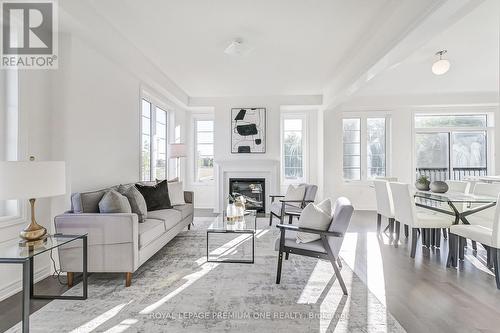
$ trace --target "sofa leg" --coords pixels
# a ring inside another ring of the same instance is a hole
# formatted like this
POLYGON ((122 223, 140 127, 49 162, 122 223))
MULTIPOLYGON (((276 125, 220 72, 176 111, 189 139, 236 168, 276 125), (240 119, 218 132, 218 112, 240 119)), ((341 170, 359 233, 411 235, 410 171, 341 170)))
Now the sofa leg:
POLYGON ((128 273, 124 273, 126 274, 125 281, 125 287, 130 287, 131 285, 132 277, 132 273, 130 272, 126 272, 128 273))
POLYGON ((188 228, 189 231, 191 227, 191 224, 188 224, 187 228, 188 228))
POLYGON ((68 288, 69 288, 73 287, 74 279, 74 272, 67 272, 67 284, 68 288))

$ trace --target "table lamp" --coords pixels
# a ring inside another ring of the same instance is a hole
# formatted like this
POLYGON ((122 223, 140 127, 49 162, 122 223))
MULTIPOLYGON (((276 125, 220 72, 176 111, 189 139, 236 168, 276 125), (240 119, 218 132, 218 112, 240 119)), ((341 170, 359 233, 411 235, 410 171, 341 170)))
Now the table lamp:
POLYGON ((31 223, 19 233, 21 240, 19 244, 22 246, 31 246, 43 243, 47 236, 47 230, 36 222, 35 215, 35 199, 40 198, 51 197, 66 194, 65 175, 65 162, 57 161, 36 161, 18 161, 0 162, 0 200, 28 199, 31 207, 31 223))
POLYGON ((180 166, 179 162, 181 157, 186 157, 186 145, 181 143, 171 143, 173 144, 169 144, 169 157, 172 158, 176 158, 176 176, 179 177, 180 175, 179 171, 180 167, 180 166))

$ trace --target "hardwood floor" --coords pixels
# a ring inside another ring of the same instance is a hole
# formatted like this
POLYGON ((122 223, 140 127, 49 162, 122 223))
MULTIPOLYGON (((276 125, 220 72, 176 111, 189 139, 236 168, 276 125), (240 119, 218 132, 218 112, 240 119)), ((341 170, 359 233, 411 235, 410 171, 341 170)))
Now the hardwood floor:
MULTIPOLYGON (((395 248, 386 234, 376 233, 376 216, 374 212, 356 211, 344 243, 341 254, 344 260, 369 287, 372 292, 387 306, 387 310, 395 317, 408 332, 499 332, 500 322, 500 293, 496 288, 493 274, 485 268, 486 254, 479 245, 476 256, 468 247, 465 261, 461 262, 459 270, 446 268, 447 242, 442 239, 440 249, 427 249, 422 247, 419 239, 415 261, 409 257, 409 245, 402 232, 399 246, 395 248)), ((16 294, 0 303, 0 333, 21 320, 21 294, 16 294)), ((38 290, 49 293, 62 293, 68 288, 59 284, 57 280, 49 277, 35 285, 38 290)), ((32 313, 44 306, 48 301, 33 300, 31 309, 32 313)), ((201 219, 193 228, 205 228, 210 223, 210 219, 201 219)), ((382 231, 388 222, 382 221, 382 231)), ((79 277, 75 275, 75 286, 79 281, 79 277)), ((205 216, 201 211, 196 214, 205 216)))
MULTIPOLYGON (((376 231, 376 214, 372 212, 356 212, 350 227, 349 232, 356 236, 356 241, 346 242, 343 247, 343 258, 353 267, 355 272, 386 305, 388 310, 401 324, 409 332, 500 332, 500 292, 496 288, 494 276, 483 265, 486 261, 486 253, 480 245, 475 256, 469 244, 464 261, 460 263, 460 269, 445 268, 448 251, 448 242, 441 239, 441 249, 429 249, 422 247, 419 239, 415 260, 409 257, 410 245, 402 233, 398 249, 391 244, 388 236, 384 234, 378 235, 376 231)), ((383 221, 382 230, 387 226, 387 221, 383 221)))

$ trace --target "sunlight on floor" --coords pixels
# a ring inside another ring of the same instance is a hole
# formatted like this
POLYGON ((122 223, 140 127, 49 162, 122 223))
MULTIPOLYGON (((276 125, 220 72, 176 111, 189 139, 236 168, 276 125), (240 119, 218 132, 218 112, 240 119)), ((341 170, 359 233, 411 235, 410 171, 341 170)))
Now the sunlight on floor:
POLYGON ((299 304, 315 304, 318 300, 327 286, 332 277, 333 269, 330 262, 323 260, 318 260, 309 278, 307 283, 304 288, 297 302, 299 304))
POLYGON ((139 321, 136 319, 128 319, 124 320, 117 325, 104 332, 105 333, 119 333, 123 332, 129 328, 133 325, 137 323, 139 321))
POLYGON ((104 323, 118 314, 122 309, 128 305, 133 302, 132 300, 127 303, 123 303, 111 309, 95 318, 83 325, 77 328, 69 333, 86 333, 91 332, 104 323))
POLYGON ((484 263, 474 256, 473 255, 465 254, 465 259, 467 259, 473 265, 478 269, 492 276, 495 276, 494 273, 489 270, 484 263))

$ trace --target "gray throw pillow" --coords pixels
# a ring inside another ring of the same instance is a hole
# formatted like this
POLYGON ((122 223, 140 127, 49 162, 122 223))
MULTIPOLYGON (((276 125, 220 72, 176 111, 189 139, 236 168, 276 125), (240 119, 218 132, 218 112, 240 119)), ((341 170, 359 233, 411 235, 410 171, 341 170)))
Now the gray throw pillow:
POLYGON ((129 201, 125 196, 114 190, 110 190, 105 194, 99 203, 99 209, 100 213, 131 213, 132 211, 129 201))
POLYGON ((122 194, 127 198, 129 202, 131 207, 132 213, 136 213, 138 216, 139 224, 145 221, 147 214, 147 209, 146 202, 143 196, 135 186, 126 187, 128 186, 119 185, 118 192, 122 194))

